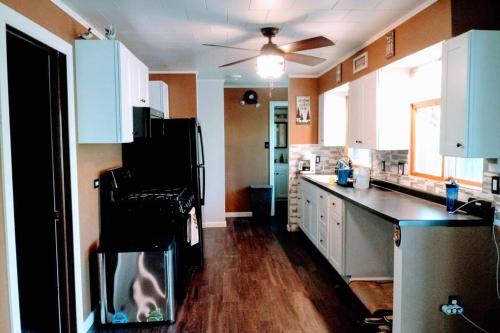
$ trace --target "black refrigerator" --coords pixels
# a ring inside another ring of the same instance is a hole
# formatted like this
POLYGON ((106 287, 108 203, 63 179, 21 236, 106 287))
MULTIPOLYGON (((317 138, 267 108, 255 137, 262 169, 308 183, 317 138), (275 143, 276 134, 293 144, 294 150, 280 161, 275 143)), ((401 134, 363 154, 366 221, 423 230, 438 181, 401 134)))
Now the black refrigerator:
POLYGON ((205 172, 202 130, 196 118, 187 119, 151 119, 151 136, 147 138, 137 138, 131 143, 122 145, 123 166, 130 169, 136 179, 142 187, 157 188, 187 188, 195 197, 194 202, 198 224, 199 243, 188 249, 188 259, 191 267, 195 270, 201 269, 203 265, 202 211, 200 206, 204 205, 205 189, 205 172))

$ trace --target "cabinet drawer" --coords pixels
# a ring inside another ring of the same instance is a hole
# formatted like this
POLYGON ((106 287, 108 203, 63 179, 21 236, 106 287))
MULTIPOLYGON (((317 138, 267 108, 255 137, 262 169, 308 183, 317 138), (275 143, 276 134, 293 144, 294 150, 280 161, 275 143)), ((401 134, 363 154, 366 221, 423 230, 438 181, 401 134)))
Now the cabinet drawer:
POLYGON ((333 195, 329 195, 329 211, 338 216, 339 217, 343 216, 342 215, 343 200, 333 195))

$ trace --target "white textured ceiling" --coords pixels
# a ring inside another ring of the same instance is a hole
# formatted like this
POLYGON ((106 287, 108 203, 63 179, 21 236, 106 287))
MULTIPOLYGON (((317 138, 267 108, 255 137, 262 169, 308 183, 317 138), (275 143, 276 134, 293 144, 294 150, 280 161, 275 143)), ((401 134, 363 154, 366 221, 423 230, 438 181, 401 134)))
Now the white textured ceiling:
MULTIPOLYGON (((332 39, 337 45, 301 53, 327 58, 326 62, 314 67, 287 62, 285 72, 289 75, 317 75, 333 65, 377 33, 401 17, 428 1, 424 0, 143 0, 59 0, 101 31, 112 23, 117 29, 119 39, 153 71, 172 70, 197 70, 200 78, 225 78, 227 84, 248 85, 266 84, 255 74, 256 60, 221 69, 217 66, 257 54, 256 52, 212 48, 200 44, 207 43, 258 49, 266 40, 260 33, 259 28, 266 26, 278 26, 281 32, 273 41, 279 45, 319 35, 332 39), (241 75, 241 79, 233 80, 232 75, 241 75)), ((287 80, 285 76, 275 84, 286 85, 287 80)))

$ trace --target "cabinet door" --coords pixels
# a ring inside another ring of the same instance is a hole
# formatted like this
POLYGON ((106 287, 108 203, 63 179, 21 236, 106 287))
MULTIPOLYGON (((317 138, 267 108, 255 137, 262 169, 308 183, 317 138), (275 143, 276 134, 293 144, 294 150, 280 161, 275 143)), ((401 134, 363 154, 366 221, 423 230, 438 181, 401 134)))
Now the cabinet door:
POLYGON ((131 52, 123 45, 120 45, 119 49, 120 73, 120 97, 121 101, 120 114, 120 120, 118 126, 120 135, 119 142, 133 142, 133 109, 134 87, 133 83, 134 79, 134 64, 135 58, 131 52))
POLYGON ((318 226, 319 222, 318 213, 318 204, 314 196, 311 196, 310 202, 309 205, 309 212, 308 212, 310 217, 309 232, 311 241, 315 244, 317 243, 318 237, 318 226))
POLYGON ((343 223, 342 218, 334 214, 329 217, 329 225, 330 229, 329 236, 330 234, 329 247, 329 260, 339 274, 343 274, 342 264, 343 252, 343 223))
POLYGON ((275 189, 276 189, 275 193, 275 197, 278 198, 286 198, 288 195, 288 181, 287 183, 288 178, 286 173, 282 172, 277 172, 275 175, 275 189))
POLYGON ((138 61, 138 72, 139 98, 140 96, 139 101, 142 106, 146 107, 150 106, 149 95, 149 71, 147 66, 139 60, 138 61))
POLYGON ((358 148, 373 149, 377 149, 377 81, 378 75, 376 71, 367 75, 362 78, 362 87, 363 94, 361 128, 362 128, 361 139, 361 144, 358 145, 358 148))
POLYGON ((468 75, 468 34, 464 34, 447 41, 443 44, 442 60, 442 75, 441 108, 441 127, 440 154, 447 156, 466 157, 467 131, 467 111, 468 91, 467 87, 468 75))
POLYGON ((324 115, 325 117, 325 93, 319 95, 318 108, 318 126, 319 124, 318 133, 318 141, 320 145, 324 146, 325 124, 324 115))
POLYGON ((344 247, 343 238, 343 201, 339 198, 333 195, 329 195, 328 223, 329 227, 329 239, 328 243, 329 249, 328 259, 337 271, 341 276, 343 273, 343 245, 344 247))
POLYGON ((364 100, 363 84, 362 79, 357 79, 359 80, 352 81, 349 86, 348 112, 347 127, 347 143, 349 147, 355 148, 359 148, 362 143, 362 132, 363 110, 363 98, 364 100))

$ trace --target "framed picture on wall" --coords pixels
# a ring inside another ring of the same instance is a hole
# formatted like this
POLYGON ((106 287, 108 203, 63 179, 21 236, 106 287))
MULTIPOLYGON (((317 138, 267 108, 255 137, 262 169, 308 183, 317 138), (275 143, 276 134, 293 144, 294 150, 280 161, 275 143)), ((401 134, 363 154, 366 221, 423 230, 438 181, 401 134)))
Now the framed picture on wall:
POLYGON ((395 54, 395 30, 391 30, 385 34, 385 39, 386 43, 385 50, 385 56, 386 58, 390 58, 394 56, 395 54))
POLYGON ((342 64, 338 64, 336 67, 336 83, 340 83, 342 80, 342 64))
POLYGON ((297 96, 296 103, 296 123, 299 124, 310 124, 311 122, 311 113, 310 100, 310 96, 297 96))

